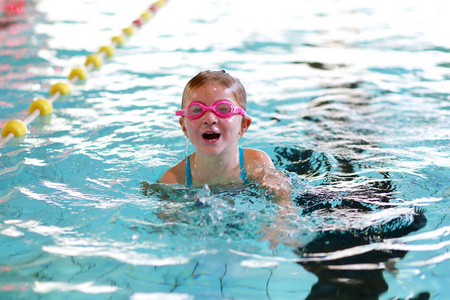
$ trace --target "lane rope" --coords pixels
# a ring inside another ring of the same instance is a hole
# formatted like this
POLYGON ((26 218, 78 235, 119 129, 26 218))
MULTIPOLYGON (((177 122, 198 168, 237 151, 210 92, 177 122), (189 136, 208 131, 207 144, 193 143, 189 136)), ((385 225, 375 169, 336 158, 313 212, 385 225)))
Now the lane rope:
POLYGON ((71 93, 71 86, 80 81, 85 81, 88 77, 88 72, 92 71, 98 68, 102 65, 105 58, 110 58, 114 55, 116 47, 122 46, 128 38, 132 36, 137 30, 153 18, 153 17, 169 0, 159 0, 155 2, 127 27, 122 29, 121 33, 111 38, 111 44, 100 47, 98 53, 88 54, 85 60, 84 68, 79 67, 72 69, 68 77, 68 83, 64 82, 59 82, 51 86, 49 93, 50 97, 48 99, 42 98, 37 99, 32 102, 29 107, 28 116, 23 120, 12 120, 6 123, 1 132, 0 149, 9 141, 15 137, 19 137, 27 134, 27 126, 39 116, 51 114, 53 109, 53 103, 60 97, 71 93))

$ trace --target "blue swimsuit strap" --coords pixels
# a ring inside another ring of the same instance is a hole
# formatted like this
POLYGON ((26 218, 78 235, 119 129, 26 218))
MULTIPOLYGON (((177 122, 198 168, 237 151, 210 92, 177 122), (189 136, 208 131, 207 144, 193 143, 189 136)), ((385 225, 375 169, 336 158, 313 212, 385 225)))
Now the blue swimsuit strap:
POLYGON ((244 186, 245 185, 248 185, 247 174, 245 168, 244 156, 244 152, 243 148, 239 147, 239 153, 240 167, 241 171, 240 173, 240 177, 243 181, 244 186))
MULTIPOLYGON (((245 169, 244 154, 244 149, 239 147, 239 153, 240 167, 241 171, 240 173, 240 177, 243 181, 244 185, 246 185, 249 183, 247 178, 247 174, 245 169)), ((186 179, 186 186, 188 186, 188 187, 192 185, 192 181, 190 167, 190 154, 186 159, 185 163, 186 179)))
POLYGON ((186 177, 186 185, 187 187, 191 186, 192 182, 191 176, 190 165, 189 158, 190 160, 190 156, 191 155, 187 156, 185 163, 186 177))

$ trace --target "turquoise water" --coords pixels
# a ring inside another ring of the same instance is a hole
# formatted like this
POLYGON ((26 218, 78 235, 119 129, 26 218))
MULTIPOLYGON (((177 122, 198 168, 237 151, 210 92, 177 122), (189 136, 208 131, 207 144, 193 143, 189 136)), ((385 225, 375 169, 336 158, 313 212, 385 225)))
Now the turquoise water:
MULTIPOLYGON (((34 120, 26 137, 13 139, 0 150, 0 299, 287 299, 334 299, 336 294, 348 299, 429 299, 449 298, 449 231, 448 203, 450 195, 449 114, 450 41, 447 32, 449 7, 444 1, 380 1, 376 3, 349 1, 236 1, 173 0, 164 8, 82 84, 75 85, 71 94, 55 101, 53 115, 34 120), (183 87, 190 78, 203 69, 225 69, 243 81, 249 97, 248 112, 254 119, 240 146, 264 149, 294 184, 293 200, 298 206, 298 214, 286 225, 292 239, 302 245, 298 249, 284 244, 270 250, 268 241, 261 241, 263 227, 276 222, 277 207, 252 187, 238 195, 212 193, 205 189, 187 191, 183 189, 153 193, 142 188, 141 182, 154 183, 164 171, 184 157, 184 139, 174 112, 179 106, 183 87)), ((72 1, 43 0, 26 2, 23 14, 0 17, 0 127, 13 118, 23 119, 33 98, 47 96, 51 85, 66 78, 72 68, 83 64, 86 55, 96 52, 152 3, 140 0, 125 4, 112 1, 72 1)))

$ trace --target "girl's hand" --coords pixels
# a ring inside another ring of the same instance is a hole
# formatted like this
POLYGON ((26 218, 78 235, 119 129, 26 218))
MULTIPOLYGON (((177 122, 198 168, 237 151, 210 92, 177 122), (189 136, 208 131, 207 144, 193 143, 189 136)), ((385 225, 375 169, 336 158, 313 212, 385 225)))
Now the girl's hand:
POLYGON ((266 241, 266 240, 270 242, 269 249, 274 249, 281 243, 285 245, 289 246, 295 249, 302 247, 302 243, 295 239, 294 231, 284 224, 278 222, 277 225, 273 225, 268 227, 264 224, 261 231, 258 231, 264 233, 263 237, 258 240, 261 241, 266 241))

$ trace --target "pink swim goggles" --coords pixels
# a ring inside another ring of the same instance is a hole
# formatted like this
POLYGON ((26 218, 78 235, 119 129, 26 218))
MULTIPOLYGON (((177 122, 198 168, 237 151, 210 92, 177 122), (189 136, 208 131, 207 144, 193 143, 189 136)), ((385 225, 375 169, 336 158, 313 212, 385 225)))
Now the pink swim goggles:
POLYGON ((246 112, 241 108, 235 106, 232 102, 225 100, 219 100, 211 106, 206 106, 200 102, 191 102, 187 108, 180 110, 176 111, 176 116, 187 117, 191 119, 197 119, 203 116, 206 112, 210 110, 220 118, 230 118, 235 114, 239 114, 246 117, 246 112))

